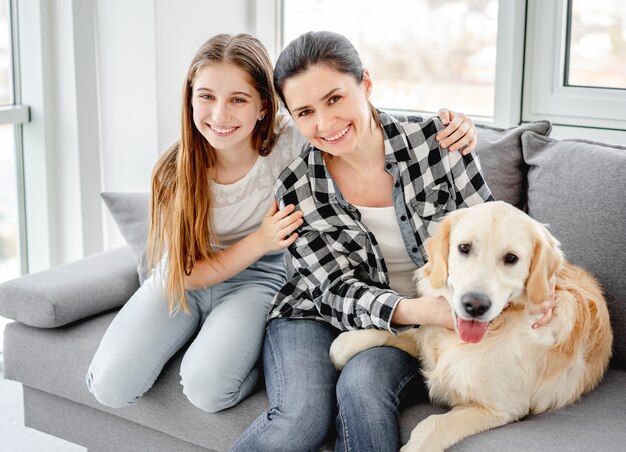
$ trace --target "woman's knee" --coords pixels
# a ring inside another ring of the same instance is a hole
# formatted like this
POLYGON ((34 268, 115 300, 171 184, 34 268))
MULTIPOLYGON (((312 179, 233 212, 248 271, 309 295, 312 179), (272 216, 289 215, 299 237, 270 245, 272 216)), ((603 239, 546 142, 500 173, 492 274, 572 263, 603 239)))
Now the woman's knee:
POLYGON ((287 425, 286 432, 289 437, 295 439, 300 446, 305 450, 310 450, 321 446, 333 424, 336 413, 335 403, 324 405, 316 402, 307 405, 303 405, 292 413, 285 413, 285 420, 287 425))
POLYGON ((283 410, 277 407, 270 408, 256 423, 251 426, 251 431, 239 439, 232 451, 247 451, 251 450, 281 452, 289 452, 297 450, 315 450, 322 446, 333 423, 335 414, 334 407, 329 405, 327 409, 321 410, 319 404, 291 406, 291 409, 283 410))
POLYGON ((389 347, 376 347, 358 354, 350 360, 342 371, 337 383, 337 398, 340 404, 352 401, 365 405, 385 404, 390 402, 397 404, 400 393, 406 388, 411 388, 422 381, 417 360, 400 349, 389 347))

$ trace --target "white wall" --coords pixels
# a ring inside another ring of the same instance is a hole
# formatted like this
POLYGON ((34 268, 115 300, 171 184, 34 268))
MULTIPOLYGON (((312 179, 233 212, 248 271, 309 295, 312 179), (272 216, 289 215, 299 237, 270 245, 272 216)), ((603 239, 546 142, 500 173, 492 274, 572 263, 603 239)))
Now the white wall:
MULTIPOLYGON (((102 191, 145 191, 149 189, 150 170, 158 155, 157 122, 155 19, 155 9, 154 0, 136 0, 129 2, 122 0, 96 0, 97 62, 98 62, 100 133, 100 154, 102 181, 102 191)), ((104 220, 104 248, 110 248, 123 244, 123 240, 105 206, 100 202, 104 220)))
POLYGON ((94 11, 92 0, 60 0, 53 2, 42 0, 18 0, 20 39, 20 64, 22 71, 22 101, 30 107, 32 121, 24 125, 24 148, 26 212, 29 271, 37 271, 56 264, 73 260, 102 249, 102 226, 98 196, 100 188, 96 58, 94 51, 95 41, 92 28, 94 11))
POLYGON ((183 84, 189 64, 195 53, 208 38, 218 33, 251 33, 251 9, 249 0, 189 0, 173 2, 169 0, 156 0, 156 29, 157 69, 156 75, 158 108, 158 140, 159 148, 162 152, 179 137, 181 110, 180 102, 183 84))

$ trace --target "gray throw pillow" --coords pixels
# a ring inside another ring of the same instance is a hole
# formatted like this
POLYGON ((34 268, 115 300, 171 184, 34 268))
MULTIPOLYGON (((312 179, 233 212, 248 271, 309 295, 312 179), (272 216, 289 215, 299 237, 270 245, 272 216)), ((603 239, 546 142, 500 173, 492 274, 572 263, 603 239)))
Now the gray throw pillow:
POLYGON ((37 328, 56 328, 119 307, 125 303, 138 288, 138 281, 134 271, 136 261, 128 247, 124 247, 96 254, 67 264, 56 266, 46 270, 34 273, 0 284, 0 315, 37 328))
POLYGON ((527 166, 523 161, 522 151, 521 134, 527 131, 532 131, 548 137, 551 130, 551 124, 547 121, 536 121, 505 129, 481 124, 477 124, 478 142, 476 151, 487 183, 495 199, 505 201, 521 209, 525 209, 526 201, 526 180, 527 166))
POLYGON ((585 269, 597 278, 603 288, 609 307, 614 334, 614 355, 613 366, 626 368, 626 286, 623 281, 626 270, 626 179, 624 173, 626 166, 626 147, 581 140, 557 140, 546 138, 530 131, 522 135, 524 159, 529 166, 528 179, 528 213, 540 222, 548 224, 552 233, 562 244, 562 248, 569 261, 585 269))
POLYGON ((149 230, 149 215, 150 193, 143 193, 102 192, 101 196, 117 225, 120 232, 129 246, 133 255, 137 260, 137 271, 140 284, 144 282, 148 275, 148 266, 146 248, 149 230))

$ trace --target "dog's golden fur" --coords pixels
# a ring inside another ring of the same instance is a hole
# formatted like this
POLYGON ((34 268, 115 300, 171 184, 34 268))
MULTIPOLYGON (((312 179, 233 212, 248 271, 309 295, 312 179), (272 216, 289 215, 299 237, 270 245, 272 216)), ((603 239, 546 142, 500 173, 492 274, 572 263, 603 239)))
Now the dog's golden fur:
POLYGON ((607 367, 611 353, 612 338, 607 307, 598 283, 587 273, 564 260, 558 244, 545 227, 515 208, 499 201, 456 211, 447 216, 427 244, 428 264, 418 271, 418 289, 423 295, 444 296, 450 303, 457 322, 468 316, 461 299, 464 293, 482 293, 491 300, 490 308, 478 319, 490 323, 487 332, 477 343, 464 342, 455 331, 433 326, 423 326, 395 336, 388 332, 377 330, 354 331, 341 334, 331 347, 331 358, 339 369, 356 353, 375 346, 384 345, 399 347, 420 359, 431 399, 435 402, 453 408, 448 413, 429 417, 417 425, 403 451, 437 451, 442 450, 471 435, 518 420, 531 413, 539 413, 560 408, 575 401, 598 384, 607 367), (551 278, 556 274, 556 314, 548 324, 537 329, 530 327, 537 318, 528 314, 531 308, 548 298, 551 278), (470 253, 460 253, 459 244, 471 244, 470 253), (511 253, 518 259, 512 264, 503 259, 511 253))

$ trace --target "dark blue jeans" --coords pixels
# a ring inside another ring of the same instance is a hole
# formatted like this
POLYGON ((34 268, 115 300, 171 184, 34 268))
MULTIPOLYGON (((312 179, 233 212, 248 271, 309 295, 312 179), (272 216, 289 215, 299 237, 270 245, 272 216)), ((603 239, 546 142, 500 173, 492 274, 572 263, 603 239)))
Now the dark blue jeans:
POLYGON ((282 451, 294 452, 315 450, 323 445, 335 419, 337 431, 336 451, 398 451, 400 444, 397 421, 400 405, 407 396, 413 397, 424 392, 418 361, 399 349, 388 347, 377 347, 361 353, 352 359, 340 374, 335 371, 328 354, 331 343, 339 333, 335 328, 321 321, 309 320, 276 319, 269 322, 264 343, 264 368, 270 408, 252 423, 236 442, 232 450, 249 452, 282 451))

